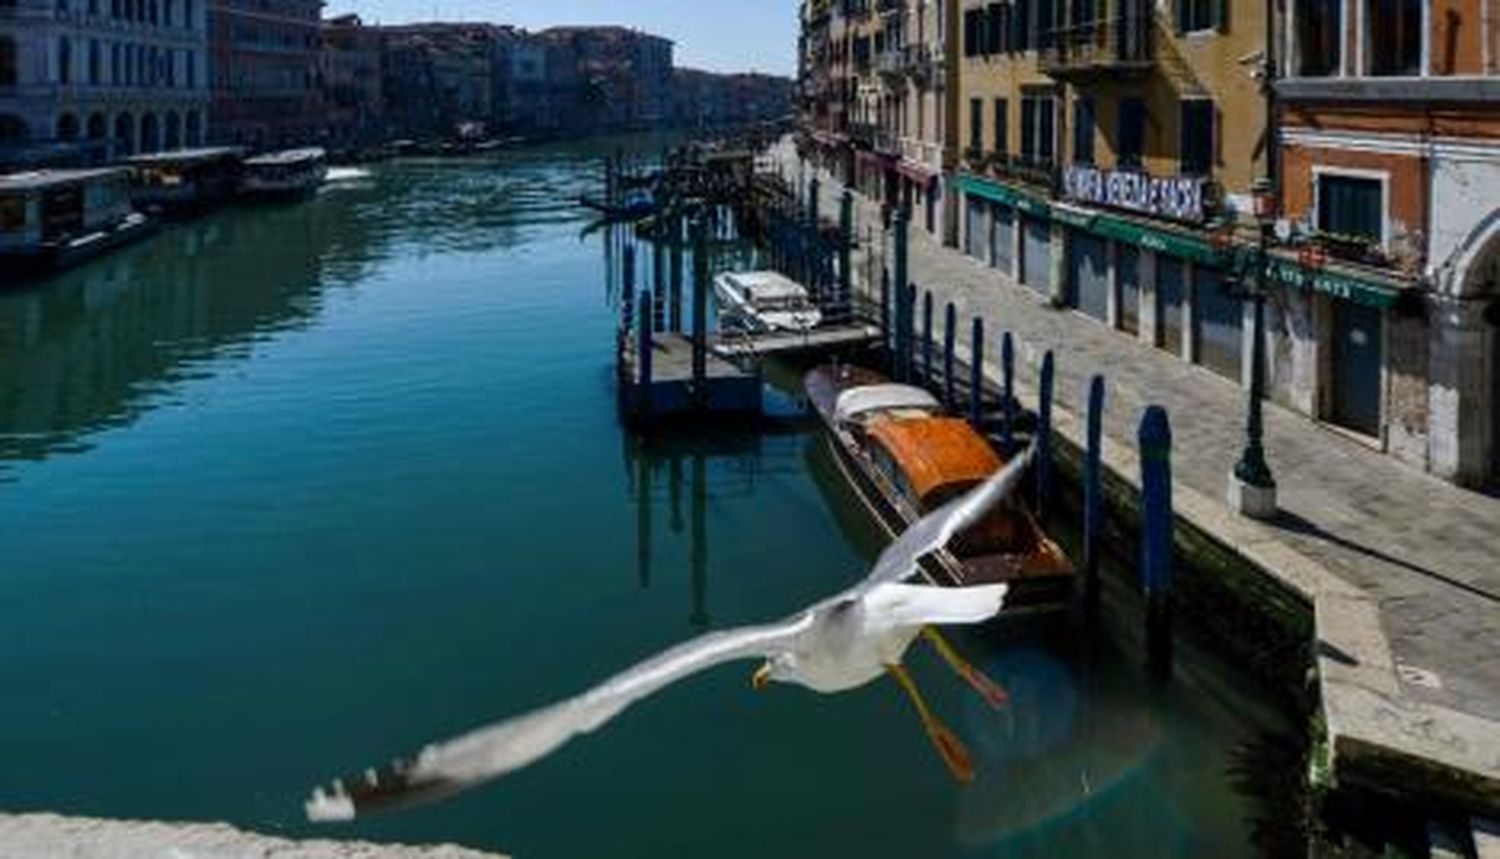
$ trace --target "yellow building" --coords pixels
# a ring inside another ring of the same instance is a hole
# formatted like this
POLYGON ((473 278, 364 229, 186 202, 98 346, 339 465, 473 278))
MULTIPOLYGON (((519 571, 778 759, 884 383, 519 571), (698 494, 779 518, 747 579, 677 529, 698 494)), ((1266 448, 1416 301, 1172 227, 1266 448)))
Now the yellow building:
POLYGON ((1226 255, 1220 251, 1236 222, 1249 218, 1251 183, 1265 174, 1266 103, 1260 87, 1265 63, 1266 5, 1203 0, 1018 0, 982 3, 966 0, 961 10, 963 45, 958 77, 962 166, 955 183, 964 200, 958 246, 1050 299, 1237 381, 1247 378, 1250 349, 1245 305, 1226 284, 1226 255))

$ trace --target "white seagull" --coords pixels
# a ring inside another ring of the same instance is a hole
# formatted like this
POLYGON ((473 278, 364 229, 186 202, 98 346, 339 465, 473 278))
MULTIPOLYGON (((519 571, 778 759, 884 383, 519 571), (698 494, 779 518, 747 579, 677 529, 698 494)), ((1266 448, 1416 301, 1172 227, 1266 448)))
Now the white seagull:
POLYGON ((908 693, 930 738, 955 777, 966 782, 974 776, 968 753, 960 741, 929 709, 901 659, 919 635, 928 638, 946 662, 994 707, 1004 706, 1007 694, 993 681, 963 659, 931 625, 980 623, 999 615, 1007 589, 1004 584, 951 588, 902 584, 918 572, 921 558, 946 546, 954 535, 975 523, 1014 492, 1033 456, 1033 447, 979 486, 918 521, 882 553, 870 574, 859 584, 780 622, 709 633, 659 654, 582 694, 423 749, 413 762, 397 761, 382 771, 368 770, 360 777, 315 789, 305 808, 309 819, 323 822, 352 820, 359 814, 411 805, 447 797, 522 768, 546 756, 576 736, 595 731, 631 705, 684 678, 723 663, 751 658, 765 660, 751 680, 758 691, 773 681, 800 685, 824 694, 855 689, 889 673, 908 693))

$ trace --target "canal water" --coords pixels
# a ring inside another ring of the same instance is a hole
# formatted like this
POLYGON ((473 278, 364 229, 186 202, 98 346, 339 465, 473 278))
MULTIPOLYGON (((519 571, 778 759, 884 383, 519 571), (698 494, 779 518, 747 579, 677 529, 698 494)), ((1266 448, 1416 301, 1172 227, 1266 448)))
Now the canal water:
POLYGON ((0 809, 223 821, 274 833, 471 844, 524 857, 973 857, 1254 855, 1276 812, 1244 778, 1286 727, 1232 670, 1195 656, 1167 690, 1146 683, 1134 648, 1109 634, 1084 643, 1013 636, 962 639, 1014 695, 1011 709, 992 713, 924 651, 911 661, 935 706, 970 744, 980 776, 971 788, 954 786, 893 683, 829 699, 791 688, 750 691, 750 665, 725 667, 672 688, 529 770, 446 804, 322 831, 301 822, 308 787, 480 723, 566 695, 700 630, 776 618, 854 581, 879 547, 807 423, 635 442, 616 423, 604 255, 574 199, 600 185, 598 159, 616 141, 464 161, 407 160, 344 173, 315 200, 293 206, 222 211, 43 284, 0 292, 0 809))

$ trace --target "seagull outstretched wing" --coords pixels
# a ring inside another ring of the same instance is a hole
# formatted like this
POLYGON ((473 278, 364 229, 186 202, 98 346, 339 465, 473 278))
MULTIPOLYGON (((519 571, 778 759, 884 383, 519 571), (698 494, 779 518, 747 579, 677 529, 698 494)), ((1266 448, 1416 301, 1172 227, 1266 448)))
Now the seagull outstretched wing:
POLYGON ((707 634, 666 651, 573 698, 481 728, 460 737, 424 748, 412 762, 399 761, 386 768, 315 790, 305 809, 313 821, 349 820, 362 813, 411 805, 446 797, 527 766, 581 734, 592 732, 633 704, 690 675, 727 662, 752 658, 770 658, 789 650, 816 622, 811 610, 776 624, 740 628, 707 634))
POLYGON ((906 581, 917 571, 919 562, 925 556, 946 546, 957 533, 981 520, 984 516, 1013 493, 1020 484, 1035 454, 1034 443, 988 479, 967 493, 951 501, 919 520, 884 550, 868 577, 853 589, 852 594, 866 593, 876 585, 906 581))

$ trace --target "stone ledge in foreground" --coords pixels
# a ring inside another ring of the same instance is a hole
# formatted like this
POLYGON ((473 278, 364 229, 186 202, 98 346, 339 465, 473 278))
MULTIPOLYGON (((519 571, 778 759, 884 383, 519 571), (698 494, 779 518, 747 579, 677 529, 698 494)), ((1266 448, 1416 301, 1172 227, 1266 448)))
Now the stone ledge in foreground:
POLYGON ((225 824, 183 824, 135 821, 114 821, 44 814, 0 815, 0 854, 9 859, 141 859, 145 857, 170 857, 184 859, 505 859, 500 855, 449 845, 421 847, 324 840, 294 841, 243 832, 225 824))

